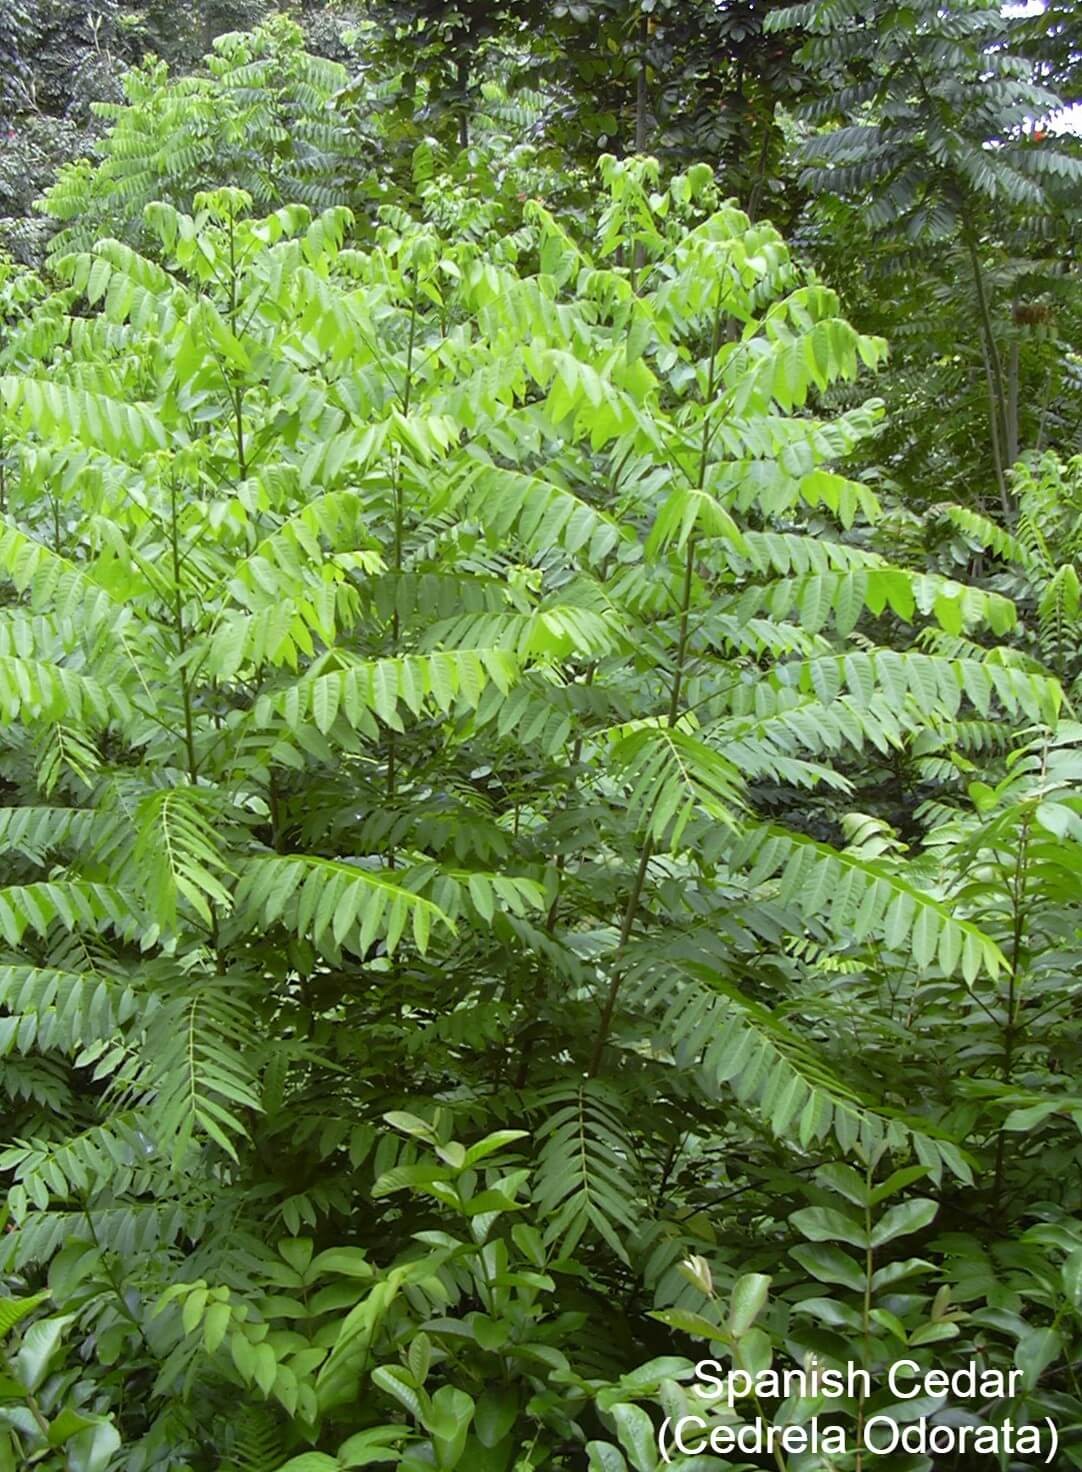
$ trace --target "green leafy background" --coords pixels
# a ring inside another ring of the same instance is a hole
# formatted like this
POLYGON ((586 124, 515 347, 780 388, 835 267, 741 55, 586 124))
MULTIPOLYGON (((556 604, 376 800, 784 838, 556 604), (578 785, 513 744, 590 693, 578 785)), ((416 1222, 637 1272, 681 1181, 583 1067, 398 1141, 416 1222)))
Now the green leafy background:
MULTIPOLYGON (((1075 999, 1082 867, 1077 296, 1077 141, 1037 128, 1075 76, 1053 6, 1039 24, 986 7, 873 7, 882 45, 847 4, 702 15, 700 61, 679 6, 586 5, 386 6, 338 17, 332 45, 285 17, 123 74, 123 99, 100 102, 94 157, 64 164, 45 197, 36 265, 0 262, 0 1167, 4 1174, 0 1472, 324 1472, 370 1466, 493 1472, 656 1472, 662 1418, 842 1424, 854 1450, 841 1460, 794 1453, 782 1472, 864 1468, 860 1432, 874 1414, 1060 1426, 1059 1466, 1082 1465, 1079 1026, 1075 999), (703 1399, 693 1378, 700 1357, 752 1372, 811 1364, 867 1366, 873 1393, 848 1399, 703 1399), (1022 1372, 1010 1398, 892 1402, 884 1369, 898 1359, 1022 1372)), ((165 22, 106 6, 92 42, 120 75, 124 37, 165 22)), ((33 39, 0 4, 0 35, 30 96, 33 39)), ((875 1460, 890 1472, 994 1463, 897 1455, 875 1460)), ((688 1472, 736 1464, 705 1454, 675 1459, 688 1472)))

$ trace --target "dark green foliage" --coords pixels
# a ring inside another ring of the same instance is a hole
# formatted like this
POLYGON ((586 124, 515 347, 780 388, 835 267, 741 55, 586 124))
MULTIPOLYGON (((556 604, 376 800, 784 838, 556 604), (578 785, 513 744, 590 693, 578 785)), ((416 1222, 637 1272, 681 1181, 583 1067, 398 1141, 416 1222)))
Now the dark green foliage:
MULTIPOLYGON (((893 17, 894 72, 839 11, 800 11, 822 34, 804 54, 763 39, 758 11, 717 9, 697 58, 692 9, 612 5, 385 11, 359 17, 354 67, 320 58, 288 19, 219 38, 200 72, 132 71, 96 160, 65 169, 47 201, 61 225, 42 275, 0 265, 0 1165, 6 1181, 0 1311, 0 1472, 328 1472, 375 1465, 415 1472, 658 1472, 662 1419, 807 1421, 818 1407, 766 1391, 729 1409, 695 1389, 694 1364, 866 1366, 878 1387, 829 1404, 822 1419, 859 1441, 892 1360, 1020 1373, 1016 1390, 945 1404, 987 1426, 1058 1424, 1061 1465, 1075 1465, 1082 1299, 1079 898, 1080 460, 1024 448, 1070 448, 1069 199, 1011 196, 1038 145, 1008 138, 987 181, 964 150, 1006 135, 1016 97, 989 91, 967 120, 953 82, 1009 24, 982 10, 893 17), (910 205, 861 221, 848 187, 783 203, 839 292, 806 267, 763 213, 781 196, 782 137, 816 150, 899 150, 875 192, 920 176, 910 205), (718 104, 713 160, 677 173, 646 156, 571 168, 559 140, 575 127, 580 159, 600 127, 625 155, 646 126, 671 159, 718 104), (880 289, 932 195, 968 206, 901 269, 921 334, 880 289), (811 132, 774 108, 808 78, 875 133, 811 132), (949 27, 964 30, 965 65, 942 49, 949 27), (930 114, 913 79, 938 87, 930 114)), ((675 1466, 752 1465, 704 1452, 675 1466)))
POLYGON ((923 497, 954 475, 994 485, 1002 510, 1009 511, 1006 471, 1023 450, 1053 445, 1068 454, 1077 448, 1078 382, 1069 364, 1079 342, 1078 295, 1069 264, 1077 252, 1082 164, 1076 138, 1048 129, 1062 102, 1054 84, 1066 77, 1050 43, 1041 50, 1032 24, 988 2, 961 8, 811 2, 774 13, 768 27, 805 36, 800 62, 830 86, 798 114, 811 128, 800 141, 801 183, 819 197, 811 247, 831 278, 848 276, 847 305, 892 335, 903 367, 889 397, 896 436, 887 465, 909 494, 923 497), (935 405, 950 404, 950 441, 944 444, 935 405))

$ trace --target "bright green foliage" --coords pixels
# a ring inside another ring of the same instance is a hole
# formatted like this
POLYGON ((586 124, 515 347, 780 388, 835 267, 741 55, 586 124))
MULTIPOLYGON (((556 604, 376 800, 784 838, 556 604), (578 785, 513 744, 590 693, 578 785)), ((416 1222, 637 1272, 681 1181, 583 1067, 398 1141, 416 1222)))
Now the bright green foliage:
MULTIPOLYGON (((880 501, 844 464, 882 420, 873 382, 887 347, 844 321, 834 293, 796 267, 775 229, 722 202, 705 166, 663 184, 652 162, 605 160, 593 234, 529 200, 515 232, 458 200, 447 232, 388 205, 361 249, 349 210, 289 204, 263 216, 236 186, 145 209, 146 251, 107 237, 55 258, 56 288, 9 300, 0 393, 6 462, 0 627, 4 868, 0 885, 0 1080, 9 1100, 7 1270, 49 1287, 95 1350, 95 1371, 55 1389, 112 1416, 121 1440, 98 1470, 284 1467, 303 1472, 394 1462, 406 1469, 649 1468, 650 1416, 687 1390, 672 1335, 703 1337, 703 1282, 729 1296, 723 1343, 755 1335, 803 1176, 826 1158, 850 1157, 886 1191, 1012 1190, 1009 1134, 1021 1033, 1018 936, 982 871, 1040 826, 1039 870, 1065 889, 1076 843, 1064 665, 1031 657, 1013 597, 871 550, 880 501), (881 818, 853 813, 863 764, 921 761, 936 754, 933 844, 911 858, 881 818), (964 814, 953 752, 993 723, 1027 752, 992 798, 993 828, 964 814), (1011 1021, 975 1053, 972 1111, 945 1097, 928 1062, 955 1033, 960 1006, 995 1011, 1005 995, 1011 1021), (710 1220, 717 1196, 755 1187, 762 1243, 733 1252, 710 1220), (934 1010, 910 1058, 894 1007, 934 1010), (1035 793, 1052 751, 1063 786, 1035 793)), ((929 1194, 886 1209, 874 1246, 929 1225, 929 1194)), ((926 1312, 882 1301, 875 1337, 926 1312)), ((8 1420, 23 1458, 37 1446, 26 1418, 8 1420)))
POLYGON ((37 1466, 52 1472, 102 1472, 122 1445, 112 1419, 96 1413, 89 1400, 93 1388, 80 1378, 78 1369, 68 1365, 70 1347, 63 1342, 76 1316, 72 1314, 37 1316, 28 1324, 23 1323, 51 1296, 47 1290, 28 1297, 0 1299, 0 1336, 5 1342, 0 1354, 0 1467, 37 1466), (17 1345, 10 1345, 11 1332, 19 1325, 17 1345))
POLYGON ((64 225, 53 245, 54 251, 91 244, 102 234, 121 235, 139 231, 144 205, 161 199, 188 208, 194 191, 218 183, 244 186, 262 205, 303 201, 316 209, 354 199, 362 144, 356 122, 330 110, 331 101, 349 80, 346 68, 304 50, 300 28, 280 15, 253 32, 222 35, 207 60, 207 74, 171 79, 166 62, 156 61, 125 74, 125 103, 98 103, 94 111, 114 124, 103 161, 96 166, 84 160, 65 166, 44 199, 45 212, 64 225))
POLYGON ((1013 479, 1018 508, 1017 522, 1008 530, 962 506, 938 506, 931 545, 942 555, 945 551, 955 560, 985 553, 991 562, 991 580, 1006 591, 1025 614, 1029 652, 1061 680, 1072 694, 1081 669, 1079 644, 1080 582, 1079 567, 1082 551, 1082 457, 1075 457, 1065 464, 1056 456, 1048 453, 1037 462, 1015 466, 1013 479), (945 545, 938 533, 942 527, 951 538, 945 545))

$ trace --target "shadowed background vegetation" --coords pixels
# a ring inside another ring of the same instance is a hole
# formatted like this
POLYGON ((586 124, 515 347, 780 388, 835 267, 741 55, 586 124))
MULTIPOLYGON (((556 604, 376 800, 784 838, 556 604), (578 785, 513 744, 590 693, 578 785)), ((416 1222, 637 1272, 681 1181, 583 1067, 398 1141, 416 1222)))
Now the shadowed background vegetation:
MULTIPOLYGON (((1060 1427, 1059 1466, 1082 1466, 1079 961, 1082 930, 1080 149, 1062 113, 1079 86, 1069 6, 1006 17, 994 3, 681 3, 643 0, 270 7, 0 2, 0 324, 0 1169, 4 1174, 0 1472, 328 1472, 366 1466, 494 1472, 656 1472, 662 1417, 730 1414, 693 1393, 693 1363, 707 1354, 745 1370, 862 1363, 880 1388, 850 1401, 741 1402, 735 1417, 843 1424, 855 1449, 841 1459, 678 1457, 673 1466, 863 1472, 860 1431, 872 1415, 1060 1427), (900 1358, 1023 1371, 1010 1399, 891 1403, 882 1368, 900 1358)), ((1007 1465, 971 1452, 877 1458, 886 1472, 1007 1465)))

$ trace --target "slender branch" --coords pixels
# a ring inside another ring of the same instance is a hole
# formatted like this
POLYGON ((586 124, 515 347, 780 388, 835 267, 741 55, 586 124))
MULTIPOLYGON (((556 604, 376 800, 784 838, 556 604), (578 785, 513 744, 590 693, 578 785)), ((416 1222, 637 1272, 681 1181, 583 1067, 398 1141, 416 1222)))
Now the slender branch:
MULTIPOLYGON (((1009 963, 1006 1020, 1003 1033, 1002 1077, 1004 1084, 1009 1085, 1013 1078, 1015 1054, 1019 1031, 1017 1022, 1020 960, 1025 926, 1025 903, 1027 882, 1029 813, 1023 815, 1010 890, 1012 913, 1012 927, 1009 963)), ((994 1171, 993 1196, 997 1209, 1001 1205, 1006 1167, 1006 1132, 1001 1126, 997 1133, 994 1171)))
POLYGON ((982 333, 982 346, 988 383, 991 441, 995 471, 1002 505, 1006 516, 1010 516, 1010 502, 1006 482, 1001 428, 1006 426, 1006 397, 1003 374, 976 240, 972 228, 965 231, 965 242, 972 269, 982 333))
POLYGON ((608 1039, 618 994, 624 978, 620 963, 632 930, 645 882, 648 866, 653 854, 653 839, 647 835, 642 848, 638 868, 624 910, 618 943, 613 960, 614 971, 603 1006, 587 1076, 591 1078, 598 1076, 605 1045, 608 1039))
MULTIPOLYGON (((864 1210, 864 1222, 866 1247, 864 1269, 864 1286, 861 1315, 862 1333, 862 1356, 864 1368, 868 1370, 869 1347, 870 1343, 872 1279, 874 1266, 874 1250, 871 1245, 872 1227, 871 1206, 867 1201, 864 1210)), ((865 1411, 865 1395, 862 1387, 858 1398, 856 1439, 857 1449, 855 1468, 857 1472, 862 1472, 863 1462, 865 1411)), ((873 1167, 869 1165, 866 1172, 865 1185, 870 1196, 873 1179, 873 1167)))
MULTIPOLYGON (((244 393, 241 384, 230 381, 230 392, 234 415, 234 434, 236 446, 239 479, 243 481, 247 476, 247 468, 243 420, 244 393)), ((229 265, 230 269, 229 292, 230 301, 229 314, 232 333, 236 336, 239 305, 238 300, 235 231, 235 221, 231 214, 229 224, 229 265)))
MULTIPOLYGON (((397 595, 397 580, 402 570, 404 530, 404 511, 401 484, 401 454, 395 457, 392 481, 393 515, 393 568, 396 578, 396 593, 391 623, 392 655, 399 653, 401 629, 397 595)), ((404 384, 401 396, 401 411, 407 416, 410 411, 418 310, 418 289, 416 268, 413 275, 404 384)), ((388 731, 386 787, 388 805, 393 806, 397 784, 397 742, 395 730, 388 731)), ((388 868, 396 868, 396 855, 393 846, 388 853, 388 868)))
POLYGON ((674 673, 668 712, 668 723, 671 728, 676 724, 679 713, 688 642, 689 616, 696 546, 696 538, 691 534, 687 544, 674 673))
POLYGON ((1019 403, 1020 375, 1020 345, 1016 336, 1010 345, 1007 370, 1007 386, 1005 436, 1005 456, 1007 465, 1012 465, 1018 460, 1020 450, 1019 403))
POLYGON ((198 780, 198 764, 195 747, 193 713, 189 680, 184 661, 186 653, 186 633, 184 624, 177 509, 177 497, 176 482, 174 477, 170 482, 171 510, 171 527, 170 534, 173 570, 173 606, 174 624, 184 720, 184 735, 190 781, 195 785, 198 780))
MULTIPOLYGON (((653 838, 648 834, 644 841, 637 870, 624 910, 618 943, 613 958, 613 972, 603 1006, 588 1071, 588 1077, 596 1077, 600 1069, 604 1047, 609 1035, 617 999, 624 977, 622 958, 629 940, 643 892, 649 864, 654 852, 653 838)), ((693 533, 689 538, 686 552, 675 665, 667 716, 668 727, 673 727, 678 719, 688 647, 688 626, 693 583, 696 539, 693 533)), ((712 325, 710 363, 704 410, 697 485, 700 490, 705 484, 710 441, 709 412, 716 386, 716 366, 720 337, 723 293, 719 284, 712 325)))
POLYGON ((131 1310, 123 1293, 123 1283, 117 1274, 115 1265, 110 1262, 108 1254, 100 1240, 89 1204, 89 1197, 83 1200, 83 1211, 94 1247, 100 1255, 103 1270, 109 1282, 121 1311, 138 1333, 149 1352, 157 1358, 141 1322, 131 1310))
POLYGON ((756 176, 749 194, 747 210, 749 221, 755 224, 762 195, 766 185, 767 168, 773 123, 773 114, 764 124, 763 139, 759 155, 756 176))

